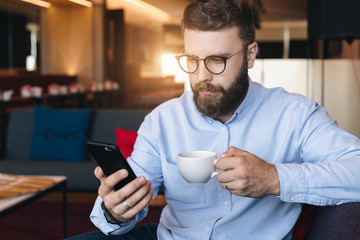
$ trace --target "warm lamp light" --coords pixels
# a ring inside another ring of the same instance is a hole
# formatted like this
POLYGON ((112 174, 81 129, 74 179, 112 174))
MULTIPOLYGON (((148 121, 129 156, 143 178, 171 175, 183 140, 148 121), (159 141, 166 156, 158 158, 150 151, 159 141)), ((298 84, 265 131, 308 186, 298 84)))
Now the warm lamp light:
POLYGON ((85 0, 68 0, 70 1, 86 7, 92 7, 93 5, 93 3, 89 1, 85 0))
POLYGON ((42 7, 46 8, 50 8, 51 7, 51 3, 41 0, 23 0, 21 1, 36 5, 42 7))
POLYGON ((181 70, 174 56, 177 55, 174 53, 163 53, 161 57, 161 63, 162 75, 163 77, 170 76, 174 76, 174 81, 177 83, 184 83, 184 91, 186 91, 190 90, 189 78, 188 74, 181 70))
POLYGON ((107 5, 108 9, 116 9, 123 8, 128 10, 132 12, 135 12, 143 16, 150 16, 154 19, 156 19, 160 21, 166 21, 169 17, 167 13, 156 7, 143 1, 139 0, 123 0, 111 1, 107 0, 107 5))

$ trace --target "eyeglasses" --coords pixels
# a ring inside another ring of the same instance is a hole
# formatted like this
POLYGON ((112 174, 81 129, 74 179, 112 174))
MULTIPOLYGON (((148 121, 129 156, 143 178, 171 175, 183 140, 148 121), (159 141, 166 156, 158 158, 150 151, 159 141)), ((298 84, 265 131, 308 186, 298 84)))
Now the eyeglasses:
POLYGON ((206 68, 210 73, 218 75, 224 72, 226 68, 226 63, 228 59, 241 52, 242 50, 239 51, 226 57, 222 56, 220 56, 212 55, 202 59, 194 57, 194 56, 184 54, 180 54, 174 57, 176 58, 181 69, 185 72, 189 74, 195 73, 197 70, 199 66, 199 61, 204 61, 204 64, 206 68))

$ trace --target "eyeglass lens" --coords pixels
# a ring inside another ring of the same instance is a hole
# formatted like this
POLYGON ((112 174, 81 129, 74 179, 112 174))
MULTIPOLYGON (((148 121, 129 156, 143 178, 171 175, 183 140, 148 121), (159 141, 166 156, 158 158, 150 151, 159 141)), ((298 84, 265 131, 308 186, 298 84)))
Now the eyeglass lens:
MULTIPOLYGON (((209 56, 203 60, 206 67, 210 72, 215 74, 219 74, 223 72, 225 68, 225 61, 222 57, 214 56, 209 56)), ((199 63, 200 60, 194 57, 184 55, 179 58, 179 63, 182 70, 188 73, 194 73, 198 69, 199 63)))

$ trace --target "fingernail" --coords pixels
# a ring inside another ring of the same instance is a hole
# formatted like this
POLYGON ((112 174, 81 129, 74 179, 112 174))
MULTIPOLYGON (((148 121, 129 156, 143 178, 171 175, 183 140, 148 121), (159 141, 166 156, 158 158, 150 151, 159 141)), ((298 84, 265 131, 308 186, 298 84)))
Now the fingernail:
POLYGON ((121 170, 120 173, 121 176, 125 178, 125 176, 126 178, 128 174, 126 170, 121 170))
POLYGON ((140 177, 139 179, 139 183, 142 185, 146 183, 146 179, 144 177, 140 177))

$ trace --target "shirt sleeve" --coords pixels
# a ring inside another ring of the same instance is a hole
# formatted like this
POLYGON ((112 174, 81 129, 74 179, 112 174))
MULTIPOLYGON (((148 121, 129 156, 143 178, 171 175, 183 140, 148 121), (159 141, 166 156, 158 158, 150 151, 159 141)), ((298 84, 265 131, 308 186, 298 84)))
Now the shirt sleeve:
POLYGON ((96 227, 100 229, 104 234, 109 235, 117 235, 124 234, 128 232, 134 227, 137 222, 141 220, 146 216, 148 209, 147 207, 138 214, 133 221, 125 223, 119 224, 114 224, 108 223, 106 219, 105 218, 103 211, 101 207, 101 202, 103 201, 100 196, 98 196, 95 203, 91 213, 90 215, 90 219, 96 227))
POLYGON ((305 203, 322 206, 329 205, 337 205, 347 202, 360 201, 359 174, 360 169, 359 165, 360 157, 353 157, 336 161, 329 161, 317 163, 289 164, 275 164, 279 174, 281 189, 280 200, 287 202, 296 202, 305 203))
POLYGON ((299 114, 298 138, 297 146, 299 157, 303 163, 275 163, 279 177, 281 189, 280 200, 288 202, 297 202, 323 206, 324 205, 335 205, 353 201, 360 201, 360 140, 337 125, 336 121, 332 121, 323 108, 314 104, 297 113, 299 114))
MULTIPOLYGON (((149 124, 151 124, 151 118, 147 116, 138 131, 138 136, 135 143, 132 155, 127 159, 131 167, 137 176, 144 176, 146 179, 151 181, 154 192, 153 199, 156 197, 162 183, 161 164, 155 159, 159 159, 156 147, 156 141, 152 137, 153 133, 149 131, 149 124)), ((117 235, 126 233, 134 227, 136 223, 146 217, 148 210, 148 206, 146 207, 137 215, 133 221, 121 224, 112 224, 107 222, 101 207, 102 200, 100 196, 98 196, 91 213, 90 218, 94 225, 100 229, 104 234, 111 235, 117 235)))

